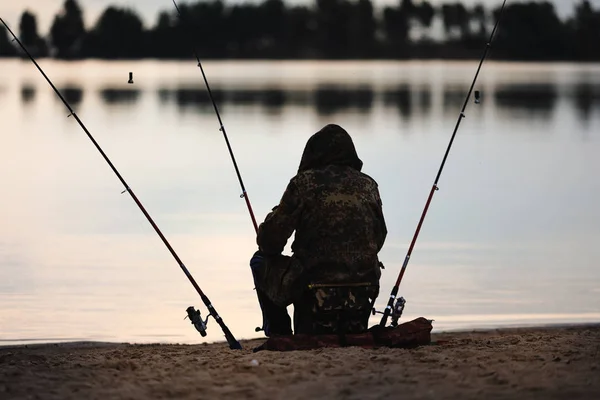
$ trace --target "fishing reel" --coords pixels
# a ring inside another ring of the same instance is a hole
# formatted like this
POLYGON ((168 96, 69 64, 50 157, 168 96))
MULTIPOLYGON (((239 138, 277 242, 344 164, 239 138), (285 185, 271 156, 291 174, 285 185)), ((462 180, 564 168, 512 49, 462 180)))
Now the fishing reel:
MULTIPOLYGON (((390 315, 391 319, 391 323, 390 326, 394 327, 398 326, 398 321, 402 315, 403 311, 405 307, 406 301, 403 297, 395 298, 390 315)), ((372 315, 380 314, 384 314, 384 312, 378 311, 374 308, 372 310, 372 315)))
POLYGON ((205 337, 208 333, 206 332, 208 319, 212 314, 208 315, 205 320, 202 320, 200 310, 196 310, 192 305, 186 309, 188 315, 183 319, 189 318, 191 322, 201 335, 201 336, 205 337))
POLYGON ((391 319, 391 325, 392 327, 396 327, 398 325, 398 321, 402 315, 403 311, 405 307, 406 301, 403 297, 400 297, 396 299, 392 308, 391 319))

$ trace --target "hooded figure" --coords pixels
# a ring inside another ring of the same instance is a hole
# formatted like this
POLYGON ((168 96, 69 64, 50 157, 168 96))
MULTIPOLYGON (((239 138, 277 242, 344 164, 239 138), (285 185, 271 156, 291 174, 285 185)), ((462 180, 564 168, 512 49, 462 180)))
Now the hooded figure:
POLYGON ((387 232, 377 183, 369 176, 361 172, 363 163, 359 158, 350 135, 341 126, 330 124, 313 135, 306 144, 299 167, 297 175, 291 179, 278 205, 268 214, 258 230, 257 241, 259 249, 250 262, 263 315, 263 327, 266 334, 291 334, 291 322, 285 307, 293 303, 296 307, 308 285, 351 285, 366 284, 378 288, 381 274, 378 254, 384 243, 387 232), (285 245, 295 230, 291 257, 282 255, 285 245))

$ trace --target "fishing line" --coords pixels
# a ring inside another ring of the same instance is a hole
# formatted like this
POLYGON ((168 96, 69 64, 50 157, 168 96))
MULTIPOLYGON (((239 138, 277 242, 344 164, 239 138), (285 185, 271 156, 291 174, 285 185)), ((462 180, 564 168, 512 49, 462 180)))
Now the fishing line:
MULTIPOLYGON (((258 234, 258 227, 250 201, 245 187, 230 143, 217 106, 211 90, 199 56, 194 46, 192 46, 194 55, 197 61, 197 65, 201 72, 210 99, 217 117, 219 124, 219 129, 223 134, 239 183, 242 191, 240 198, 244 198, 255 230, 255 233, 258 234)), ((172 0, 183 26, 186 27, 186 21, 184 19, 180 9, 175 0, 172 0)), ((265 319, 263 313, 263 326, 260 328, 256 328, 256 331, 265 330, 265 319)), ((261 304, 261 309, 263 309, 261 301, 258 296, 259 304, 261 304)), ((193 37, 189 31, 188 34, 193 37)))
MULTIPOLYGON (((244 198, 256 233, 258 232, 258 227, 250 201, 246 190, 229 140, 217 106, 212 94, 208 81, 198 54, 195 48, 193 48, 193 53, 197 60, 197 64, 202 74, 204 82, 206 86, 209 97, 211 101, 219 123, 219 129, 223 134, 235 170, 242 192, 239 198, 244 198)), ((183 19, 182 13, 175 0, 172 0, 175 7, 182 22, 182 25, 185 26, 185 22, 183 19)))
POLYGON ((202 336, 206 336, 206 323, 209 317, 213 316, 224 332, 227 341, 231 349, 242 349, 241 345, 234 337, 208 298, 201 289, 172 247, 130 187, 104 152, 75 112, 25 47, 4 21, 0 17, 0 21, 27 55, 55 92, 62 101, 70 113, 68 117, 73 117, 83 130, 123 185, 125 189, 122 193, 128 192, 136 204, 152 226, 200 296, 209 311, 207 318, 203 321, 200 316, 200 312, 190 307, 187 309, 188 315, 196 328, 202 336))
MULTIPOLYGON (((414 248, 417 239, 434 194, 439 189, 438 184, 440 177, 461 122, 465 116, 465 111, 478 77, 484 61, 487 55, 503 14, 505 8, 506 0, 504 0, 497 20, 491 33, 489 40, 486 44, 482 57, 480 61, 474 78, 468 92, 460 113, 448 146, 445 153, 440 167, 428 197, 409 248, 404 260, 402 267, 392 291, 387 305, 384 312, 379 312, 383 314, 379 325, 384 328, 391 313, 392 316, 392 326, 396 326, 398 320, 401 315, 405 305, 405 299, 402 297, 397 298, 398 290, 414 248)), ((476 102, 480 101, 479 93, 476 93, 476 102)), ((373 309, 373 313, 377 312, 373 309)))

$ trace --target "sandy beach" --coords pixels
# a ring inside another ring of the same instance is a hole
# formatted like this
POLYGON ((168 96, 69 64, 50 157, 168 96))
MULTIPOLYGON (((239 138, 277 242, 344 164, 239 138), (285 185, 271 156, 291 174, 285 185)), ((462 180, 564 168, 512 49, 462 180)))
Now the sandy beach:
POLYGON ((378 349, 346 348, 285 352, 261 351, 253 354, 252 349, 265 340, 242 341, 243 350, 230 350, 225 343, 191 345, 74 343, 0 347, 0 399, 267 399, 460 399, 600 399, 600 325, 526 328, 446 333, 432 333, 432 344, 413 349, 378 349))

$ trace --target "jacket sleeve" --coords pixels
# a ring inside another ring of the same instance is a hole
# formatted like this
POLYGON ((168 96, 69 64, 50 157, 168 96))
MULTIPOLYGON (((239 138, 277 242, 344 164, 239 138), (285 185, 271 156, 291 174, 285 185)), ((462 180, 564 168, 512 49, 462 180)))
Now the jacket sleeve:
POLYGON ((387 229, 384 216, 383 214, 382 203, 378 189, 376 189, 376 200, 377 204, 376 209, 377 229, 376 233, 377 247, 377 251, 379 252, 383 246, 387 235, 387 229))
POLYGON ((258 227, 257 242, 259 248, 263 253, 271 255, 281 254, 288 240, 298 225, 300 215, 302 211, 302 203, 298 189, 293 178, 288 185, 278 205, 273 208, 271 212, 267 215, 264 222, 258 227))

